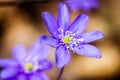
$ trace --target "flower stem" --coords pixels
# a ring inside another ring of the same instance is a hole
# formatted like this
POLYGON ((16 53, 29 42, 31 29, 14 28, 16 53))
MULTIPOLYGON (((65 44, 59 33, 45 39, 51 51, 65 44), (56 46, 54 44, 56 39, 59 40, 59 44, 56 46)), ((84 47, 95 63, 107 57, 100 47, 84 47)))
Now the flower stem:
POLYGON ((63 67, 61 68, 63 69, 61 69, 59 74, 57 80, 60 80, 62 76, 65 66, 63 67))

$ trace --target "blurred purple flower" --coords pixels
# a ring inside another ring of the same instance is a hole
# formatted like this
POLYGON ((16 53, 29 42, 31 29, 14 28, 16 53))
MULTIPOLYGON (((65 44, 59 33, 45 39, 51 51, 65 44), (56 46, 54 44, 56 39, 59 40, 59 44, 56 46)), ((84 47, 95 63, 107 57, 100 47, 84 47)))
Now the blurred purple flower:
POLYGON ((72 11, 77 11, 81 9, 86 12, 90 11, 92 8, 99 8, 99 1, 97 0, 64 0, 64 1, 69 7, 72 11))
POLYGON ((49 52, 49 50, 50 49, 46 48, 46 46, 38 44, 38 42, 36 42, 30 47, 29 51, 26 51, 25 47, 22 45, 17 45, 13 48, 12 53, 13 59, 0 59, 0 67, 3 67, 3 69, 0 73, 0 78, 2 78, 2 80, 49 80, 49 79, 43 72, 52 68, 52 63, 45 59, 47 56, 49 52))
POLYGON ((43 12, 42 15, 44 21, 48 30, 52 36, 46 35, 44 35, 40 36, 39 41, 40 39, 40 43, 44 43, 49 45, 55 48, 56 48, 55 57, 56 55, 56 63, 58 68, 60 68, 69 63, 70 59, 69 49, 70 50, 71 50, 77 54, 81 55, 86 56, 98 58, 102 57, 101 56, 101 54, 97 48, 87 43, 89 43, 99 39, 103 38, 103 34, 102 33, 98 31, 94 31, 85 33, 82 34, 82 33, 86 27, 89 17, 85 14, 83 14, 79 15, 71 25, 69 25, 70 21, 70 19, 69 12, 67 7, 64 3, 60 3, 58 7, 58 15, 57 20, 48 12, 43 12))

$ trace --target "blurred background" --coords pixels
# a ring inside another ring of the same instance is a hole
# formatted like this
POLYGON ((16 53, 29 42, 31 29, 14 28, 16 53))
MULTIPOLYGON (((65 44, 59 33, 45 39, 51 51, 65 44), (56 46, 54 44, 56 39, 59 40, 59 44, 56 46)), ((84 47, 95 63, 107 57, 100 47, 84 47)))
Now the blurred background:
MULTIPOLYGON (((72 58, 70 63, 66 66, 61 80, 120 80, 120 0, 99 0, 100 2, 100 7, 97 9, 93 9, 89 12, 85 13, 88 14, 90 18, 89 22, 85 31, 86 32, 94 30, 98 30, 102 32, 105 36, 105 38, 101 40, 91 43, 92 44, 96 46, 100 50, 102 54, 102 58, 101 59, 97 59, 88 57, 81 56, 71 53, 72 58)), ((17 44, 23 44, 28 48, 40 35, 45 34, 49 34, 47 30, 41 17, 42 10, 43 11, 47 11, 51 12, 54 16, 57 16, 57 7, 60 1, 54 0, 33 0, 35 1, 29 0, 0 0, 0 59, 3 58, 11 58, 11 48, 17 44)), ((53 65, 53 69, 47 72, 48 76, 52 79, 50 80, 55 80, 57 77, 60 70, 56 68, 55 64, 54 51, 55 51, 52 47, 51 50, 49 57, 47 58, 52 61, 54 66, 53 65)), ((84 12, 80 10, 81 11, 75 12, 70 11, 71 15, 71 22, 80 14, 84 12)))

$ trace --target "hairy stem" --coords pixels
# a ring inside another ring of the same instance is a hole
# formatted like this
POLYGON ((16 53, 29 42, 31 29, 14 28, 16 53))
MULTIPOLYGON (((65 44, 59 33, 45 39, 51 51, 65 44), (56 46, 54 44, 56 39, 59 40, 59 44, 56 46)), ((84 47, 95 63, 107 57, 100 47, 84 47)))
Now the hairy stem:
POLYGON ((61 69, 59 74, 57 80, 61 80, 61 78, 65 67, 65 66, 61 68, 63 69, 61 69))

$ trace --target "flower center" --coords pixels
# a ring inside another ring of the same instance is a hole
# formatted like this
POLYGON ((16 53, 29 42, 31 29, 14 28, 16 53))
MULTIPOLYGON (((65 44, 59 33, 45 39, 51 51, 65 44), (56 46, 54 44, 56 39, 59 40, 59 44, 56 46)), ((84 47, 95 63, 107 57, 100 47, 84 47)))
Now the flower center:
POLYGON ((33 64, 31 63, 26 63, 25 65, 25 69, 28 71, 32 70, 33 68, 33 64))
POLYGON ((63 39, 63 41, 65 44, 69 44, 71 42, 71 38, 69 36, 65 36, 63 39))

